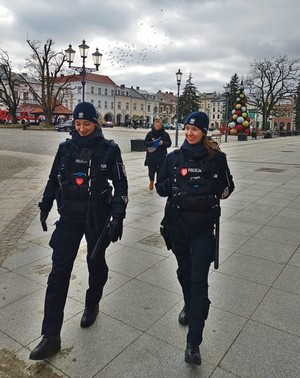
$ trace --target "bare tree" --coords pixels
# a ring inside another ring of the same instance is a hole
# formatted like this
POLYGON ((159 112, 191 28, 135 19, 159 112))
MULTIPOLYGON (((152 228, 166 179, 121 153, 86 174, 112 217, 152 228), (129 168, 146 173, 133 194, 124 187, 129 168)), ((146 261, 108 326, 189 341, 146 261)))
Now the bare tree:
POLYGON ((20 76, 17 73, 13 72, 12 67, 9 56, 7 52, 1 49, 0 52, 0 99, 6 106, 10 114, 12 123, 17 123, 17 109, 19 105, 20 101, 20 94, 19 87, 22 80, 20 76))
POLYGON ((54 50, 54 42, 52 39, 48 39, 44 45, 39 41, 35 41, 27 40, 27 42, 32 51, 32 53, 27 60, 26 68, 30 71, 31 75, 37 80, 38 85, 34 85, 34 83, 30 82, 26 76, 22 75, 23 80, 28 86, 35 99, 44 112, 46 125, 52 125, 52 120, 54 112, 56 106, 61 103, 66 92, 70 87, 68 79, 64 80, 58 80, 59 74, 63 71, 63 66, 66 60, 65 54, 62 51, 58 52, 54 50))
POLYGON ((294 59, 290 60, 285 56, 280 56, 280 57, 269 59, 255 60, 250 63, 250 72, 245 84, 249 90, 248 103, 255 106, 258 112, 262 115, 263 121, 262 128, 263 130, 267 129, 269 115, 273 114, 274 106, 284 100, 293 96, 296 92, 300 75, 299 66, 300 59, 294 59))

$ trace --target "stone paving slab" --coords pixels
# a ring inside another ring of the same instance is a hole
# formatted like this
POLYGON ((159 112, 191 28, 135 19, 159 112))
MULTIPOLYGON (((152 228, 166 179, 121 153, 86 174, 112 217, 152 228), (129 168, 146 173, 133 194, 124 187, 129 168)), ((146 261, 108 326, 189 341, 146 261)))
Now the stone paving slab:
MULTIPOLYGON (((11 377, 48 377, 92 377, 158 377, 265 378, 293 378, 299 375, 300 336, 299 332, 300 288, 300 239, 299 234, 300 188, 300 137, 271 140, 260 140, 243 143, 234 142, 222 143, 235 179, 236 190, 230 199, 222 202, 220 249, 220 268, 217 272, 211 267, 209 277, 211 308, 201 349, 204 364, 200 367, 187 366, 182 360, 187 330, 178 324, 177 317, 183 304, 181 290, 176 279, 176 261, 171 251, 167 251, 159 234, 159 223, 162 218, 165 200, 154 192, 149 192, 143 153, 123 153, 129 178, 130 198, 123 239, 107 248, 107 259, 110 269, 108 282, 100 308, 100 314, 95 324, 88 330, 80 329, 79 324, 84 305, 84 297, 87 284, 86 241, 82 241, 72 275, 62 335, 62 353, 47 361, 38 363, 28 360, 29 351, 35 346, 39 338, 47 276, 51 266, 51 250, 48 243, 58 215, 54 207, 48 219, 49 233, 43 233, 40 228, 37 206, 53 159, 51 155, 41 155, 41 149, 32 154, 27 144, 24 152, 0 150, 1 163, 10 164, 11 172, 0 175, 0 206, 1 210, 0 231, 0 360, 11 364, 11 377), (18 164, 21 158, 22 164, 14 170, 14 164, 18 164), (288 154, 281 152, 288 149, 294 150, 288 154)), ((127 136, 127 131, 108 130, 112 133, 127 136)), ((49 141, 56 143, 58 136, 50 133, 49 141)), ((0 375, 8 372, 0 362, 0 375)), ((57 144, 46 151, 56 150, 57 144)), ((38 137, 32 132, 34 142, 38 137)), ((27 133, 26 143, 31 142, 27 133)))

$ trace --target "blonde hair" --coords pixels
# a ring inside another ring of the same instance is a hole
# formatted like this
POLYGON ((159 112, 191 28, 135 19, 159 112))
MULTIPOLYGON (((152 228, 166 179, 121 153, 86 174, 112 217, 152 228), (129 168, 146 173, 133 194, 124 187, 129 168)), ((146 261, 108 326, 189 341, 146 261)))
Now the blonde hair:
POLYGON ((163 123, 161 118, 156 118, 153 123, 153 125, 156 123, 160 123, 162 127, 163 125, 163 123))
POLYGON ((212 157, 216 155, 216 154, 221 152, 221 150, 219 146, 218 142, 215 141, 209 138, 208 139, 206 135, 203 135, 202 142, 204 146, 207 150, 210 157, 212 157))

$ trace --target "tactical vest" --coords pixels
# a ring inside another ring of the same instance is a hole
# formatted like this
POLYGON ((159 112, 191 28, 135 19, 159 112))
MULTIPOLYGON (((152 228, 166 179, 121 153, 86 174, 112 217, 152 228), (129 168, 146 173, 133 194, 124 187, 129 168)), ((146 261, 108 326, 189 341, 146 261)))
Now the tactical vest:
POLYGON ((219 201, 216 195, 218 188, 218 182, 217 165, 215 159, 203 158, 198 160, 190 158, 186 158, 181 149, 174 151, 174 178, 175 184, 173 198, 170 204, 174 210, 170 209, 173 213, 170 219, 168 227, 183 230, 188 233, 194 233, 204 229, 211 229, 220 213, 219 201))
POLYGON ((112 141, 103 140, 97 147, 97 149, 79 148, 73 141, 67 140, 63 146, 60 157, 60 164, 61 168, 58 177, 60 185, 59 196, 59 211, 76 221, 85 218, 88 209, 91 204, 95 207, 97 204, 110 201, 111 192, 107 177, 109 170, 110 163, 111 149, 114 145, 112 141))
POLYGON ((215 160, 206 158, 197 160, 192 158, 186 159, 182 151, 177 149, 174 153, 174 175, 176 186, 178 189, 178 195, 177 204, 180 209, 188 211, 199 211, 208 209, 215 206, 218 202, 216 195, 218 188, 218 174, 215 160))

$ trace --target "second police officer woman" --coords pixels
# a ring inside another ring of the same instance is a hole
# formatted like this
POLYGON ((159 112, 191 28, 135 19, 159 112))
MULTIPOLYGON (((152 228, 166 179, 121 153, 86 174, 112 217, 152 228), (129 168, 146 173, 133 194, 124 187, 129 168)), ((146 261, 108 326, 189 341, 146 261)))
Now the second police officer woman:
POLYGON ((168 246, 172 250, 176 257, 178 265, 177 276, 183 292, 184 306, 179 315, 179 323, 184 326, 189 326, 187 337, 187 346, 185 352, 185 359, 187 363, 201 364, 201 359, 199 347, 201 343, 204 326, 209 312, 210 302, 208 296, 208 276, 210 264, 214 261, 215 243, 214 226, 220 214, 219 199, 226 199, 234 189, 234 184, 227 164, 226 155, 221 152, 217 143, 207 138, 209 120, 206 114, 202 112, 192 112, 185 121, 185 140, 180 149, 174 151, 168 155, 156 185, 157 192, 161 196, 168 197, 165 212, 165 216, 162 222, 164 236, 168 246))
POLYGON ((30 354, 30 359, 39 360, 44 359, 58 352, 61 347, 60 333, 63 322, 64 310, 72 269, 83 235, 87 241, 87 262, 89 274, 89 286, 85 296, 85 308, 80 325, 84 328, 91 326, 96 319, 99 309, 99 304, 108 275, 108 269, 105 258, 105 251, 111 241, 115 242, 122 237, 123 221, 127 204, 128 185, 119 147, 113 142, 105 139, 99 126, 97 113, 93 105, 84 101, 77 105, 74 112, 75 129, 72 133, 72 139, 61 143, 55 158, 43 196, 42 201, 39 205, 41 211, 40 217, 44 230, 46 230, 46 219, 56 198, 60 217, 50 241, 50 245, 53 249, 52 260, 52 269, 48 279, 42 328, 42 340, 30 354), (98 251, 96 258, 92 260, 91 255, 101 232, 104 237, 98 251), (114 195, 108 180, 113 182, 114 195), (105 224, 110 226, 105 230, 105 224))

